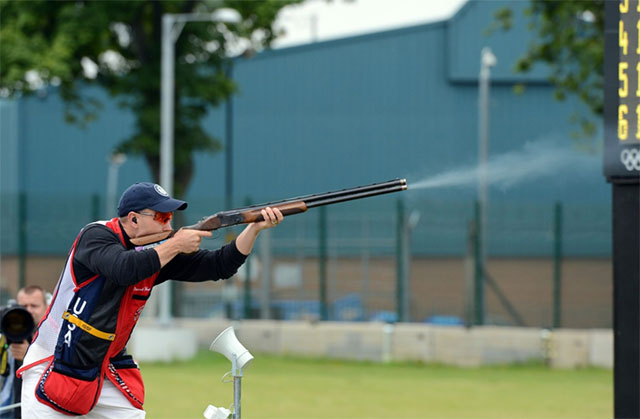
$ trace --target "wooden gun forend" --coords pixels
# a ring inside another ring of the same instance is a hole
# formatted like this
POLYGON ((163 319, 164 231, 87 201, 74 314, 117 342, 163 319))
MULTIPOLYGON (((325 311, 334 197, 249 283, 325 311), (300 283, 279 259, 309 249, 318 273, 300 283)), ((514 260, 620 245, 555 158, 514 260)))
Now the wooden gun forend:
POLYGON ((271 205, 267 205, 253 209, 248 210, 241 213, 244 221, 241 223, 246 223, 259 222, 264 220, 264 219, 261 213, 262 209, 268 206, 272 208, 278 208, 282 212, 283 216, 287 216, 296 214, 301 213, 307 211, 307 204, 303 201, 295 201, 291 202, 287 202, 271 205))
POLYGON ((201 221, 193 225, 184 227, 184 228, 210 231, 241 224, 246 224, 263 221, 261 210, 267 207, 278 208, 284 216, 305 212, 307 208, 306 204, 302 201, 296 201, 294 202, 285 202, 277 204, 252 207, 249 209, 223 211, 202 219, 201 221))

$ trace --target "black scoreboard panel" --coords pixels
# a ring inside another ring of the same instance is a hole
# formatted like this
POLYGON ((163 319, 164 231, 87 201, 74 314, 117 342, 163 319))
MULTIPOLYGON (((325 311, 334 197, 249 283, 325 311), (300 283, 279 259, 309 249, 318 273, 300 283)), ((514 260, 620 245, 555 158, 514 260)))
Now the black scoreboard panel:
POLYGON ((604 100, 605 143, 604 162, 604 174, 611 181, 638 181, 640 177, 640 0, 635 0, 605 1, 605 37, 604 100))
POLYGON ((614 354, 614 418, 640 418, 640 404, 638 398, 640 391, 640 223, 640 63, 640 5, 638 0, 605 0, 604 110, 605 147, 604 154, 604 174, 612 184, 612 242, 614 354))

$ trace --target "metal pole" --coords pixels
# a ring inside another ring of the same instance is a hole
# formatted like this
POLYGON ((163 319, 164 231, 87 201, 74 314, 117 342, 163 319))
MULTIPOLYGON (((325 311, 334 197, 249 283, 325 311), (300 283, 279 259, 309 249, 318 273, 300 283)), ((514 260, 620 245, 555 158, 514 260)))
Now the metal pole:
POLYGON ((245 269, 246 273, 243 291, 243 319, 251 319, 251 255, 246 260, 245 265, 245 269))
MULTIPOLYGON (((173 195, 174 165, 174 111, 175 87, 174 83, 175 77, 175 44, 186 22, 203 21, 216 21, 237 23, 242 20, 238 12, 230 9, 221 10, 210 13, 162 14, 162 30, 161 85, 161 133, 160 156, 160 184, 169 195, 173 195)), ((170 307, 172 306, 171 283, 167 281, 159 286, 160 301, 159 318, 160 323, 167 324, 171 322, 171 316, 170 307)))
MULTIPOLYGON (((490 70, 497 62, 496 58, 489 47, 484 47, 481 52, 481 68, 479 76, 479 100, 478 149, 478 189, 479 211, 479 223, 478 227, 479 238, 478 242, 480 249, 479 248, 480 281, 483 282, 486 267, 487 253, 486 249, 487 239, 487 212, 488 190, 488 170, 487 166, 489 134, 489 90, 490 70)), ((478 301, 482 304, 477 309, 482 308, 483 301, 478 301)))
POLYGON ((405 281, 403 287, 403 321, 407 322, 411 321, 411 301, 410 297, 412 294, 411 290, 412 262, 411 237, 413 229, 416 227, 420 218, 420 213, 415 210, 404 217, 405 219, 403 234, 403 243, 404 255, 403 259, 404 267, 404 273, 405 281))
POLYGON ((234 419, 241 419, 241 376, 234 376, 234 419))
MULTIPOLYGON (((226 102, 225 109, 225 210, 233 209, 233 108, 232 95, 229 95, 226 102)), ((227 318, 232 318, 232 307, 233 303, 230 297, 224 303, 227 318)), ((226 235, 226 242, 229 243, 237 236, 233 229, 228 229, 226 235)), ((231 79, 232 75, 232 63, 228 61, 226 71, 227 78, 231 79)), ((224 281, 224 289, 230 290, 236 285, 231 281, 224 281)))
POLYGON ((470 221, 468 226, 467 249, 465 259, 464 308, 465 327, 471 327, 474 323, 474 285, 477 271, 476 266, 476 255, 475 251, 476 243, 476 219, 470 221))
MULTIPOLYGON (((174 15, 164 13, 162 21, 162 50, 161 73, 161 135, 160 158, 160 184, 169 195, 173 195, 174 155, 174 80, 175 40, 173 31, 175 20, 174 15)), ((172 304, 171 287, 167 280, 159 289, 160 301, 158 321, 162 324, 169 324, 172 320, 170 309, 172 304)))
POLYGON ((361 218, 362 234, 361 256, 362 287, 361 293, 364 302, 363 313, 363 317, 367 317, 368 313, 367 308, 367 303, 370 293, 370 253, 369 244, 371 241, 369 238, 369 221, 367 216, 363 215, 361 218))
POLYGON ((262 275, 260 287, 261 292, 260 305, 261 305, 260 312, 260 319, 271 319, 271 264, 272 260, 271 249, 271 230, 267 229, 261 233, 260 242, 260 252, 262 268, 262 275))
MULTIPOLYGON (((225 196, 226 200, 225 205, 227 210, 232 208, 233 188, 233 104, 232 95, 229 95, 226 102, 225 129, 225 168, 226 172, 225 181, 225 196)), ((230 61, 227 66, 227 78, 232 79, 232 64, 230 61)))
POLYGON ((561 299, 562 297, 561 286, 562 250, 562 204, 558 201, 554 207, 554 254, 553 277, 553 328, 557 328, 561 327, 561 299))
POLYGON ((238 368, 237 361, 237 355, 234 353, 232 353, 232 374, 234 378, 234 408, 233 419, 241 419, 241 387, 242 369, 238 368))
POLYGON ((320 320, 327 321, 329 318, 328 313, 327 290, 327 272, 326 268, 327 260, 327 220, 326 207, 319 207, 319 244, 319 292, 320 314, 320 320))
POLYGON ((473 250, 474 248, 474 269, 475 273, 474 278, 474 325, 484 325, 484 281, 483 266, 480 253, 480 237, 482 234, 480 223, 480 206, 479 202, 475 202, 474 209, 474 223, 475 229, 473 250))
POLYGON ((401 198, 397 202, 396 251, 396 314, 398 322, 405 321, 404 292, 404 288, 406 280, 405 259, 404 255, 405 253, 403 236, 405 228, 405 217, 404 204, 401 198))
POLYGON ((174 152, 174 74, 175 47, 173 30, 175 21, 174 15, 169 14, 164 14, 162 21, 162 57, 161 80, 161 136, 160 159, 160 183, 170 196, 173 192, 174 152))
MULTIPOLYGON (((245 264, 245 268, 246 276, 245 274, 244 293, 244 305, 243 303, 244 311, 244 319, 249 319, 251 316, 251 255, 246 260, 245 264)), ((246 206, 251 206, 251 199, 247 198, 246 202, 246 206)))

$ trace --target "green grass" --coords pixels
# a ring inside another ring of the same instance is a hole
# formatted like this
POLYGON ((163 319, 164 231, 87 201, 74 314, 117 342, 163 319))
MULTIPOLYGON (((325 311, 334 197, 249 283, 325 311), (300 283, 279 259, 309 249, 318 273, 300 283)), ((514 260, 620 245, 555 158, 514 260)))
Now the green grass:
MULTIPOLYGON (((398 363, 384 364, 278 357, 255 354, 254 362, 244 372, 242 383, 242 416, 247 419, 264 418, 534 418, 607 418, 613 417, 613 371, 601 369, 553 370, 540 365, 519 365, 500 367, 462 368, 414 363, 398 363)), ((231 369, 230 363, 220 354, 202 351, 193 361, 169 364, 149 363, 141 365, 147 393, 145 406, 148 419, 165 418, 203 418, 202 413, 208 404, 229 408, 233 401, 233 383, 221 383, 222 375, 231 369)))

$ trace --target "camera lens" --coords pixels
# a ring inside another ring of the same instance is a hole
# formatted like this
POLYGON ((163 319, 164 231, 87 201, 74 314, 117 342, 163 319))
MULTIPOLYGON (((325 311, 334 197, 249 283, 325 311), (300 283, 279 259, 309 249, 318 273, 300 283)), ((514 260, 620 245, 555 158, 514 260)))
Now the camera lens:
POLYGON ((0 324, 0 328, 2 332, 6 337, 9 342, 20 342, 24 340, 30 340, 31 336, 35 327, 35 324, 32 316, 27 310, 19 306, 7 308, 2 317, 0 324))

